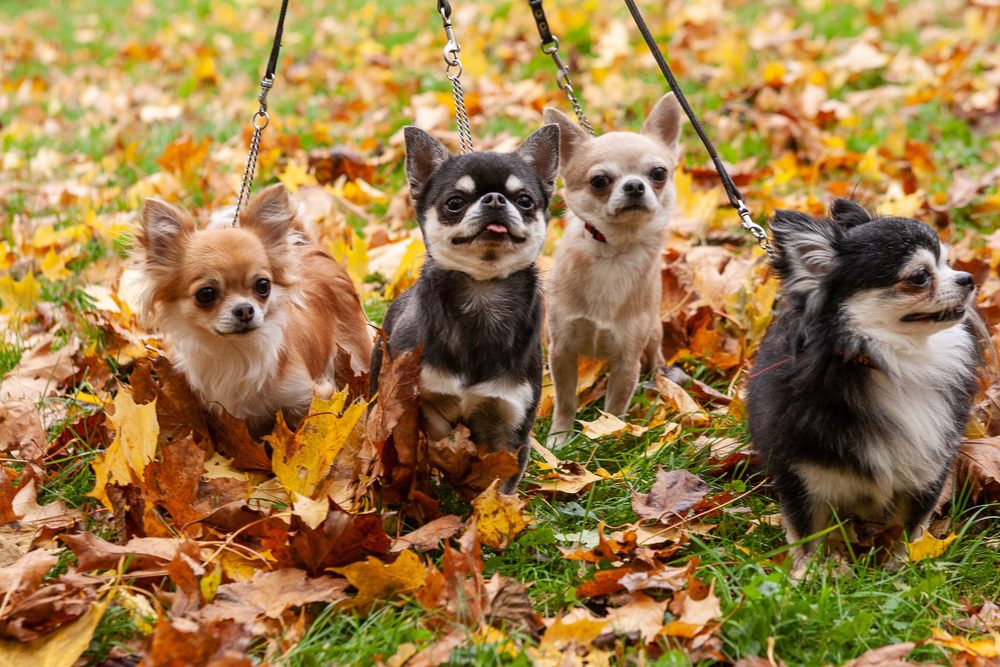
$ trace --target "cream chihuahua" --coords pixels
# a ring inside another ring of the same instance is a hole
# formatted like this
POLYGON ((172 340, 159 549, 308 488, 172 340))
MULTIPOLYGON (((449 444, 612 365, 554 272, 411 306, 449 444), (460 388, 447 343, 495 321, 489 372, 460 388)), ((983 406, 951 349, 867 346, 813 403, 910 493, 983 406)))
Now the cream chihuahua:
POLYGON ((615 414, 625 414, 642 370, 662 365, 662 328, 659 311, 661 296, 660 259, 663 236, 675 202, 673 179, 679 155, 680 106, 671 93, 658 100, 639 133, 613 132, 593 138, 556 109, 545 109, 545 121, 560 125, 560 167, 568 210, 566 231, 556 250, 547 296, 550 367, 555 389, 555 407, 549 443, 557 447, 570 437, 576 411, 577 357, 606 358, 610 367, 604 409, 615 414))
POLYGON ((237 226, 197 230, 189 214, 159 199, 147 199, 141 215, 141 230, 138 236, 139 265, 144 283, 142 302, 146 322, 163 330, 169 344, 171 361, 180 369, 203 404, 210 409, 221 408, 247 421, 251 431, 258 435, 269 429, 279 409, 291 424, 306 414, 314 393, 328 394, 345 379, 333 377, 338 345, 351 355, 351 366, 360 371, 368 366, 372 339, 354 287, 343 268, 307 238, 296 223, 285 188, 275 184, 256 195, 241 213, 237 226))

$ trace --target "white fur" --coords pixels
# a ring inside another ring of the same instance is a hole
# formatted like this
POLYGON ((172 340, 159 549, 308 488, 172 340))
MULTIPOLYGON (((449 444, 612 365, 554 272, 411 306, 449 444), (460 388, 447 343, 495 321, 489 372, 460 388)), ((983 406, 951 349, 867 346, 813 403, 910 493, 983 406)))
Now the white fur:
POLYGON ((466 237, 475 233, 478 229, 480 201, 476 201, 468 209, 463 217, 463 221, 455 225, 441 225, 435 209, 426 210, 424 217, 424 231, 429 253, 442 268, 463 272, 478 281, 504 278, 533 264, 541 250, 545 237, 545 224, 544 211, 538 210, 527 225, 522 223, 520 213, 511 202, 507 201, 512 234, 526 238, 524 242, 516 244, 508 243, 498 249, 495 260, 489 261, 482 259, 481 248, 477 242, 456 245, 451 242, 455 237, 466 237))
POLYGON ((506 190, 511 193, 515 193, 523 187, 523 183, 516 175, 510 174, 505 182, 506 190))
POLYGON ((313 393, 314 381, 300 364, 288 364, 282 373, 279 363, 284 346, 284 332, 287 316, 285 308, 300 307, 301 295, 286 292, 276 285, 272 289, 268 315, 257 329, 249 333, 218 336, 192 324, 173 304, 163 304, 156 319, 171 347, 171 361, 186 377, 190 386, 202 403, 211 409, 224 409, 235 417, 247 419, 251 425, 267 423, 279 410, 283 410, 286 418, 293 423, 307 412, 313 393))
POLYGON ((474 179, 468 175, 464 175, 456 181, 455 188, 468 194, 475 192, 476 186, 474 179))
MULTIPOLYGON (((923 338, 865 325, 864 335, 876 344, 881 362, 887 364, 886 372, 873 372, 874 393, 872 409, 891 421, 895 426, 892 435, 867 443, 863 450, 866 461, 874 472, 871 480, 822 466, 800 464, 796 470, 804 479, 812 495, 835 506, 851 508, 863 516, 875 518, 888 507, 894 496, 903 490, 928 488, 939 478, 942 468, 950 457, 948 433, 953 426, 949 393, 940 391, 941 384, 964 376, 975 342, 969 331, 960 322, 923 338), (858 499, 864 499, 868 507, 855 507, 858 499)), ((850 303, 848 312, 859 321, 875 314, 873 300, 850 303)))
POLYGON ((495 378, 488 381, 470 385, 460 376, 425 364, 421 367, 420 384, 421 395, 430 401, 440 396, 453 397, 457 402, 455 412, 444 415, 451 427, 459 420, 467 417, 486 400, 494 401, 502 405, 506 416, 505 422, 511 424, 521 423, 528 411, 533 397, 531 384, 527 382, 517 382, 507 378, 495 378))
POLYGON ((790 259, 791 271, 789 276, 783 283, 782 288, 787 293, 795 293, 814 294, 818 292, 821 279, 834 267, 836 260, 836 253, 832 245, 831 237, 818 231, 800 231, 788 237, 786 255, 790 259))

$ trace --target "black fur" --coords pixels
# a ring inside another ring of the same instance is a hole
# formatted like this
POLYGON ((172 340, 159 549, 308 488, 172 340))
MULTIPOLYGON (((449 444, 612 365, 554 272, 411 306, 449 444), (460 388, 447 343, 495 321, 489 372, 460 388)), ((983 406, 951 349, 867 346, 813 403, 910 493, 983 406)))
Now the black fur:
MULTIPOLYGON (((900 283, 900 273, 918 250, 926 247, 937 259, 941 248, 936 234, 925 224, 906 218, 875 218, 855 203, 838 199, 832 208, 832 220, 818 220, 794 211, 777 211, 772 226, 777 255, 774 264, 784 285, 794 287, 783 292, 782 310, 763 340, 748 385, 749 424, 754 446, 764 461, 781 501, 783 513, 799 539, 817 530, 814 521, 824 510, 824 502, 797 469, 804 464, 877 482, 870 449, 899 432, 900 425, 878 404, 876 382, 884 382, 894 360, 882 357, 884 350, 865 336, 864 327, 848 321, 841 306, 861 290, 892 289, 900 283), (816 280, 800 280, 804 272, 816 280)), ((947 405, 940 421, 949 425, 941 431, 940 452, 926 484, 896 490, 890 507, 868 509, 877 516, 864 515, 865 520, 900 519, 904 530, 912 533, 931 511, 943 485, 968 418, 980 359, 974 346, 966 354, 955 377, 938 377, 930 384, 947 405)), ((846 514, 865 515, 866 497, 859 497, 848 507, 831 508, 844 519, 846 514)), ((975 313, 969 312, 961 324, 975 341, 975 313)))
MULTIPOLYGON (((517 452, 521 470, 503 486, 508 493, 516 489, 530 455, 529 439, 541 391, 542 368, 541 323, 541 291, 533 256, 530 264, 507 275, 480 281, 462 271, 445 269, 435 257, 432 243, 428 243, 428 254, 417 282, 389 306, 383 325, 392 355, 420 347, 422 364, 461 378, 466 387, 494 380, 530 386, 530 399, 525 415, 515 423, 507 423, 503 406, 494 401, 485 401, 460 419, 470 429, 474 442, 487 444, 495 449, 517 452)), ((407 167, 415 209, 426 241, 429 210, 433 210, 441 226, 461 224, 466 213, 448 210, 447 201, 456 195, 456 183, 465 176, 471 177, 477 189, 466 197, 473 203, 490 193, 499 193, 512 202, 525 193, 534 203, 530 210, 517 209, 525 221, 534 220, 539 212, 547 213, 558 156, 558 130, 548 125, 526 141, 516 154, 476 153, 452 157, 427 134, 407 130, 407 167), (506 191, 509 176, 516 176, 524 187, 516 193, 506 191)), ((377 343, 372 357, 371 376, 373 390, 376 385, 384 349, 377 343)), ((503 222, 503 212, 485 212, 482 225, 503 222)), ((481 253, 503 252, 488 248, 481 253)))

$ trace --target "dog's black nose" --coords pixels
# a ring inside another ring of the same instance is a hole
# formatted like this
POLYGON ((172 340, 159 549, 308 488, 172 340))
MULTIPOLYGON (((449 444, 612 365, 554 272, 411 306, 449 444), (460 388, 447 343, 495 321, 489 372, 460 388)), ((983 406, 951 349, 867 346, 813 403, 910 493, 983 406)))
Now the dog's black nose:
POLYGON ((482 207, 498 209, 504 208, 506 204, 506 200, 502 194, 498 193, 488 193, 480 199, 482 207))
POLYGON ((645 184, 640 179, 632 179, 623 183, 623 189, 626 194, 633 197, 643 196, 645 189, 645 184))
POLYGON ((243 322, 249 322, 253 319, 255 312, 252 304, 246 302, 239 304, 233 308, 232 313, 237 319, 243 322))
POLYGON ((967 289, 972 289, 974 286, 973 276, 967 272, 958 272, 955 277, 955 282, 959 285, 967 289))

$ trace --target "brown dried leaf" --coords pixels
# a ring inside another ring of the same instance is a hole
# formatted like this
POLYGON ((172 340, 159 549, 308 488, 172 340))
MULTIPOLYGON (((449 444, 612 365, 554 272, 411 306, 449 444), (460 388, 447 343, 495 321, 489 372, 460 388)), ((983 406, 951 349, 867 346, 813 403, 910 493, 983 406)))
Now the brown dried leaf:
POLYGON ((868 650, 857 658, 844 663, 843 667, 914 667, 925 664, 911 662, 904 659, 917 645, 912 642, 903 642, 868 650))
POLYGON ((446 515, 430 522, 401 537, 396 538, 390 549, 390 553, 397 553, 407 549, 413 549, 419 552, 429 551, 438 547, 442 541, 453 537, 461 528, 464 522, 461 518, 455 515, 446 515))
POLYGON ((958 486, 968 485, 974 499, 980 502, 993 502, 1000 501, 1000 436, 964 441, 960 446, 957 454, 955 466, 955 478, 958 486))
POLYGON ((0 405, 9 405, 22 402, 33 403, 53 394, 77 371, 72 359, 79 349, 79 340, 74 337, 65 345, 56 350, 52 349, 54 341, 54 334, 45 334, 34 347, 23 354, 17 366, 5 376, 0 384, 0 405))
POLYGON ((632 508, 642 518, 655 520, 668 525, 674 522, 704 498, 709 489, 708 485, 701 479, 685 470, 666 471, 660 468, 649 494, 642 494, 632 491, 632 508))
POLYGON ((328 576, 309 578, 304 570, 285 568, 274 571, 259 571, 248 581, 225 584, 219 587, 212 603, 200 611, 200 616, 215 621, 230 619, 247 624, 253 623, 261 616, 279 620, 287 609, 315 602, 335 602, 347 598, 345 591, 348 586, 348 581, 328 576))
POLYGON ((186 665, 198 665, 208 667, 252 667, 253 663, 246 654, 253 636, 242 624, 227 620, 218 621, 160 617, 156 624, 151 644, 142 664, 147 667, 180 667, 186 665))

